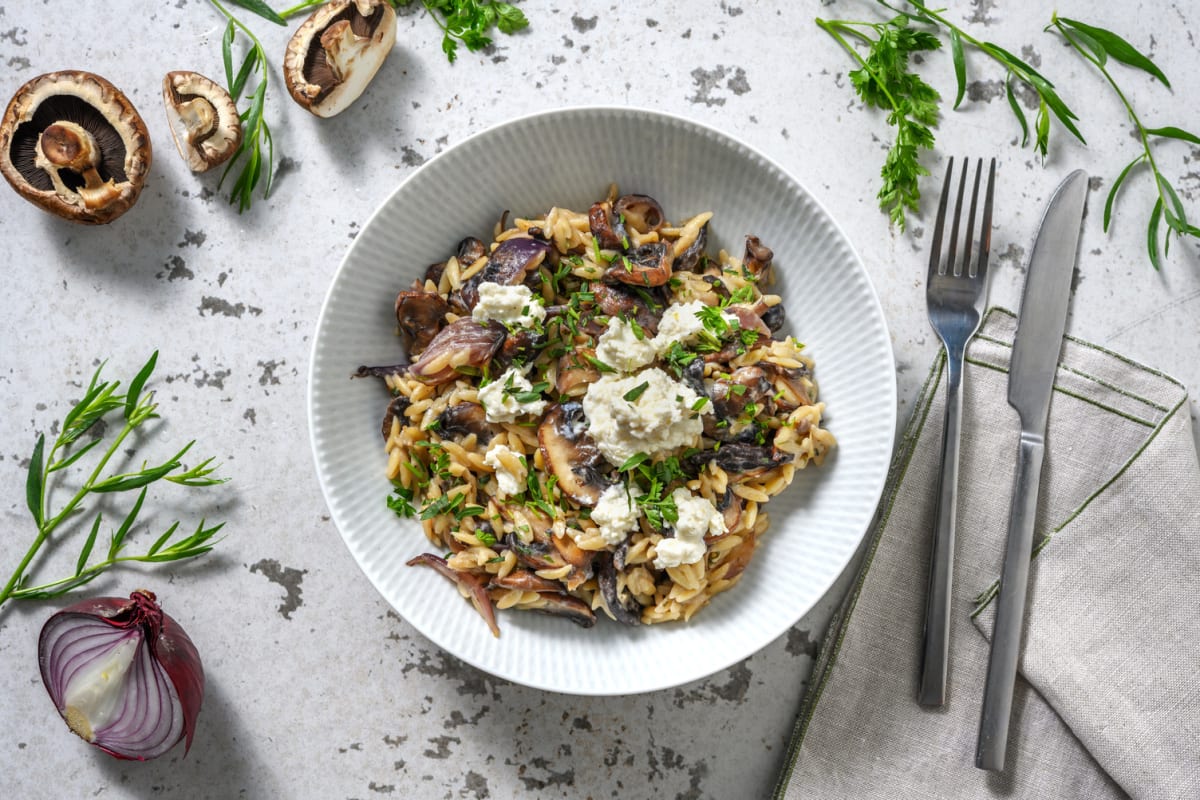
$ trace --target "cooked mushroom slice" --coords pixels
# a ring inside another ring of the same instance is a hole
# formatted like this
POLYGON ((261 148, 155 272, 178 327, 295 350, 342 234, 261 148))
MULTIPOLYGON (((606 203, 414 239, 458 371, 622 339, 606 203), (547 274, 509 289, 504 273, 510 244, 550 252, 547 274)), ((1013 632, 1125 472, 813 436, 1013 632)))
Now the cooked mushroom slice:
POLYGON ((564 593, 543 593, 539 596, 545 601, 545 605, 531 610, 551 615, 565 618, 585 628, 591 628, 597 621, 595 615, 587 604, 577 598, 564 593))
POLYGON ((351 376, 351 378, 360 378, 369 377, 386 378, 395 375, 401 375, 407 373, 411 365, 406 363, 391 365, 380 365, 376 366, 360 365, 351 376))
POLYGON ((778 408, 782 411, 789 412, 799 407, 812 404, 813 385, 808 367, 786 368, 773 364, 763 364, 773 385, 773 395, 778 408))
POLYGON ((773 388, 764 370, 757 365, 737 368, 728 379, 718 379, 711 382, 711 386, 707 392, 713 403, 715 415, 718 419, 730 421, 740 417, 748 404, 753 403, 760 408, 765 398, 770 398, 773 393, 773 388))
POLYGON ((445 321, 445 315, 450 309, 449 304, 436 292, 415 290, 399 292, 395 302, 395 312, 399 328, 409 341, 409 354, 415 356, 425 350, 442 327, 445 321))
POLYGON ((472 603, 488 625, 493 635, 497 637, 500 635, 494 612, 494 607, 488 594, 482 578, 471 573, 457 571, 450 567, 445 560, 438 556, 426 553, 407 561, 407 566, 427 565, 466 591, 472 603))
POLYGON ((411 403, 409 399, 402 395, 396 395, 389 403, 386 409, 381 428, 382 435, 385 441, 390 437, 394 418, 398 416, 403 417, 411 403))
POLYGON ((772 333, 777 333, 783 326, 786 320, 786 312, 783 303, 779 303, 775 305, 768 307, 760 316, 763 322, 772 333))
POLYGON ((594 506, 608 483, 604 475, 604 459, 586 431, 586 419, 581 402, 571 401, 550 407, 538 430, 539 447, 549 469, 558 478, 557 487, 580 505, 594 506))
POLYGON ((776 449, 771 445, 760 445, 749 443, 734 442, 721 445, 717 450, 707 449, 691 455, 685 459, 688 467, 697 472, 710 462, 714 462, 730 476, 745 477, 752 474, 758 474, 791 461, 793 456, 776 449))
POLYGON ((641 606, 630 596, 627 603, 621 600, 618 589, 617 572, 612 553, 603 552, 597 558, 596 571, 598 584, 606 607, 616 621, 624 625, 635 626, 641 624, 641 606))
POLYGON ((516 555, 519 564, 531 570, 553 569, 564 565, 550 544, 548 536, 526 543, 522 542, 515 533, 507 533, 500 539, 504 549, 512 550, 516 555))
POLYGON ((152 161, 152 149, 145 123, 125 95, 104 78, 87 72, 63 71, 38 76, 21 87, 10 101, 0 124, 0 171, 17 192, 46 211, 69 220, 89 224, 109 223, 136 203, 152 161))
POLYGON ((456 257, 461 267, 465 268, 471 265, 481 258, 487 255, 487 249, 485 244, 480 240, 474 237, 467 237, 460 241, 456 251, 456 257))
POLYGON ((657 201, 647 195, 631 194, 619 198, 613 208, 618 218, 622 220, 626 226, 631 227, 641 234, 646 234, 652 231, 656 232, 662 228, 666 220, 661 207, 657 201))
POLYGON ((319 117, 332 117, 347 108, 362 94, 392 49, 396 35, 396 15, 387 0, 334 0, 313 13, 298 29, 288 44, 283 65, 286 84, 294 100, 300 105, 319 117))
POLYGON ((529 328, 524 328, 508 334, 502 345, 496 353, 491 369, 493 375, 501 374, 511 366, 516 359, 523 359, 524 363, 529 363, 540 348, 546 345, 548 340, 545 332, 529 328))
POLYGON ((771 330, 751 306, 740 304, 735 304, 728 307, 724 310, 738 319, 739 327, 745 331, 755 331, 759 336, 769 339, 771 335, 771 330))
POLYGON ((733 581, 739 578, 751 561, 756 545, 756 537, 752 529, 742 534, 742 542, 727 555, 718 569, 725 568, 721 579, 733 581))
POLYGON ((593 572, 592 565, 596 552, 585 550, 579 547, 571 536, 565 534, 561 536, 552 536, 552 544, 564 562, 571 565, 571 570, 563 580, 568 590, 572 591, 576 589, 592 577, 593 572))
POLYGON ((516 237, 502 242, 490 253, 486 265, 464 285, 462 292, 464 301, 469 309, 473 310, 479 299, 478 286, 483 283, 490 282, 505 285, 515 285, 521 283, 529 272, 535 271, 545 258, 551 246, 546 242, 529 238, 516 237))
POLYGON ((587 348, 581 348, 567 353, 560 357, 557 363, 555 388, 559 396, 580 397, 586 392, 589 385, 599 379, 600 375, 599 370, 587 360, 587 356, 594 356, 594 350, 587 348))
POLYGON ((486 420, 486 412, 481 404, 469 402, 461 402, 448 407, 438 417, 440 432, 444 434, 475 435, 479 443, 485 445, 490 442, 494 434, 493 425, 486 420))
POLYGON ((732 492, 732 487, 727 484, 726 488, 721 500, 716 505, 717 510, 722 512, 726 533, 715 535, 706 535, 704 541, 708 544, 727 535, 734 530, 740 520, 744 504, 743 499, 732 492))
POLYGON ((612 205, 608 200, 595 203, 590 208, 588 217, 590 230, 600 247, 606 249, 625 250, 628 246, 628 239, 624 226, 619 217, 614 215, 612 205))
POLYGON ((165 76, 163 82, 163 96, 166 113, 177 149, 193 172, 203 172, 226 161, 234 155, 243 138, 243 131, 236 105, 225 89, 201 74, 189 71, 172 71, 165 76))
POLYGON ((604 280, 608 282, 618 282, 641 287, 653 287, 665 285, 672 275, 672 248, 668 243, 657 242, 642 245, 623 257, 614 261, 604 275, 604 280))
POLYGON ((489 580, 488 588, 518 589, 523 591, 546 592, 560 593, 563 589, 559 583, 538 576, 533 572, 527 569, 515 569, 504 577, 494 576, 489 580))
POLYGON ((689 246, 675 259, 674 269, 681 272, 685 271, 700 272, 707 264, 701 259, 705 254, 707 246, 708 225, 706 221, 700 228, 697 236, 689 246))
POLYGON ((666 304, 663 299, 663 290, 659 287, 627 286, 623 284, 615 284, 593 283, 591 289, 597 306, 606 316, 632 318, 651 337, 657 333, 658 324, 666 304))
POLYGON ((492 321, 482 324, 470 318, 462 318, 442 329, 433 339, 417 361, 409 367, 408 373, 423 383, 434 385, 452 381, 461 374, 477 374, 488 363, 504 341, 506 330, 502 324, 492 321))
POLYGON ((767 247, 755 236, 747 236, 745 252, 743 258, 743 267, 751 274, 761 280, 767 278, 773 261, 773 251, 767 247))

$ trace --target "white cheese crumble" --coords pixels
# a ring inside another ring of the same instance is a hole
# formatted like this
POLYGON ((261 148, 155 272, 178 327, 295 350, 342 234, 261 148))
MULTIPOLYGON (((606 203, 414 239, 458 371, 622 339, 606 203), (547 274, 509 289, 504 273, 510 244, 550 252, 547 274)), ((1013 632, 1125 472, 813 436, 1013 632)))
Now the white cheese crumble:
POLYGON ((547 404, 545 398, 521 403, 512 394, 532 391, 532 385, 525 376, 524 372, 510 367, 505 373, 479 390, 478 395, 479 402, 484 406, 487 420, 491 422, 514 422, 523 415, 541 416, 547 404))
POLYGON ((639 451, 651 456, 660 452, 697 444, 703 428, 700 414, 712 411, 712 403, 698 403, 701 398, 686 384, 674 380, 659 368, 650 368, 636 374, 625 376, 606 374, 590 384, 582 402, 589 433, 606 459, 615 466, 619 466, 639 451))
POLYGON ((600 534, 607 544, 614 546, 619 545, 629 533, 637 529, 641 509, 634 500, 643 493, 637 486, 632 485, 627 488, 621 484, 616 484, 605 489, 591 513, 590 518, 598 526, 600 534))
POLYGON ((612 317, 605 332, 598 339, 596 349, 596 358, 603 363, 611 366, 621 372, 631 372, 652 362, 659 353, 654 341, 644 335, 639 339, 631 323, 616 317, 612 317))
POLYGON ((494 320, 510 326, 531 327, 536 323, 545 319, 546 311, 540 297, 535 300, 530 289, 523 285, 503 285, 492 282, 483 282, 478 287, 479 300, 472 312, 473 319, 482 322, 494 320))
POLYGON ((497 497, 501 499, 511 495, 519 494, 524 488, 519 476, 510 470, 505 462, 511 462, 520 459, 520 454, 503 444, 494 444, 485 454, 484 463, 494 469, 497 482, 497 497))
POLYGON ((700 560, 706 551, 704 537, 709 534, 718 535, 728 532, 723 516, 710 501, 693 494, 683 487, 673 490, 672 497, 678 512, 678 518, 674 526, 674 537, 663 539, 655 545, 656 555, 654 566, 660 570, 694 563, 700 560))
MULTIPOLYGON (((664 312, 659 322, 657 334, 651 342, 659 355, 664 354, 676 341, 685 346, 695 343, 697 337, 705 328, 704 323, 698 315, 707 305, 698 299, 687 303, 672 303, 664 312)), ((722 312, 722 317, 731 327, 737 322, 737 318, 727 312, 722 312)))

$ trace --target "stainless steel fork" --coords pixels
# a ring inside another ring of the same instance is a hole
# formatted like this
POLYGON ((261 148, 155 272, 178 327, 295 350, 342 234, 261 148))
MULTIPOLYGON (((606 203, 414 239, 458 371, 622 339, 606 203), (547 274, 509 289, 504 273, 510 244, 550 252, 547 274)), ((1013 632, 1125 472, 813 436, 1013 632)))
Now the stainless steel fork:
POLYGON ((970 163, 965 158, 960 176, 945 260, 941 254, 947 205, 954 169, 954 158, 949 159, 933 235, 926 291, 929 320, 944 344, 947 358, 947 393, 935 527, 931 551, 918 701, 921 705, 942 706, 946 700, 955 530, 958 457, 961 420, 961 385, 966 345, 980 327, 986 296, 995 170, 995 159, 990 160, 975 262, 971 259, 983 160, 977 162, 961 255, 959 251, 960 221, 970 163))

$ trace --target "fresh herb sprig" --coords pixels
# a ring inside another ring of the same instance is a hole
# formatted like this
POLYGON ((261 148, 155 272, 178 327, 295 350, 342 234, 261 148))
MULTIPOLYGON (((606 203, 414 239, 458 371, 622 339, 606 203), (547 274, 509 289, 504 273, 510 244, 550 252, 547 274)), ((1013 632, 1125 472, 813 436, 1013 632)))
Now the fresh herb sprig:
POLYGON ((189 487, 213 486, 229 480, 212 475, 216 470, 211 457, 187 468, 182 460, 195 442, 191 441, 162 463, 128 472, 104 475, 111 458, 125 451, 127 438, 146 423, 159 417, 153 392, 142 392, 156 364, 156 351, 132 380, 125 394, 118 394, 119 382, 101 381, 102 365, 96 370, 82 399, 67 413, 47 452, 46 434, 39 435, 30 459, 26 482, 27 503, 38 533, 18 566, 0 592, 0 605, 11 599, 41 599, 59 596, 87 583, 120 563, 160 563, 197 557, 211 551, 223 523, 207 527, 202 519, 192 534, 174 539, 180 523, 174 521, 142 555, 126 555, 122 553, 144 504, 149 485, 162 481, 189 487), (83 512, 81 505, 86 499, 140 490, 128 513, 110 538, 105 558, 89 564, 102 524, 102 515, 97 512, 78 557, 74 573, 58 580, 31 586, 29 568, 45 542, 66 521, 83 512), (108 416, 120 412, 123 425, 73 496, 56 512, 50 506, 52 489, 58 475, 94 451, 98 451, 104 439, 103 433, 84 445, 76 446, 80 438, 108 416))
MULTIPOLYGON (((243 127, 243 139, 223 172, 219 185, 223 185, 225 180, 236 166, 240 165, 240 170, 230 191, 230 203, 238 205, 239 213, 246 211, 252 204, 254 191, 263 179, 263 198, 269 197, 273 176, 274 152, 272 135, 264 114, 267 87, 270 69, 264 48, 252 31, 217 0, 209 0, 227 20, 222 39, 222 56, 228 91, 235 104, 240 100, 250 78, 257 75, 257 84, 249 95, 248 106, 240 114, 243 127), (234 72, 233 45, 239 32, 250 40, 250 46, 239 68, 234 72), (266 149, 265 159, 263 153, 264 145, 266 149)), ((260 0, 235 0, 237 4, 279 25, 286 25, 285 20, 260 0)))
POLYGON ((900 14, 888 22, 880 23, 860 21, 816 19, 816 24, 828 33, 860 64, 860 68, 850 72, 849 76, 857 94, 867 105, 886 111, 888 124, 896 128, 895 138, 888 151, 881 173, 883 184, 877 196, 881 207, 889 213, 891 221, 904 230, 907 211, 918 211, 920 198, 919 177, 930 173, 919 161, 920 150, 932 148, 934 141, 933 128, 937 126, 939 93, 908 67, 913 54, 939 49, 942 43, 931 33, 911 26, 911 15, 900 14), (851 36, 868 45, 868 52, 864 58, 846 37, 851 36))
POLYGON ((1151 263, 1156 270, 1161 269, 1161 256, 1169 253, 1171 230, 1178 236, 1200 237, 1200 228, 1188 221, 1185 209, 1176 190, 1158 168, 1151 146, 1152 137, 1175 139, 1200 145, 1199 136, 1174 126, 1148 128, 1143 124, 1123 91, 1107 68, 1109 58, 1149 74, 1169 89, 1170 84, 1166 76, 1151 60, 1118 35, 1110 31, 1067 18, 1059 17, 1055 14, 1046 30, 1059 33, 1072 48, 1097 68, 1122 103, 1135 127, 1143 151, 1126 165, 1111 186, 1104 207, 1103 226, 1106 233, 1110 226, 1115 199, 1123 183, 1134 168, 1143 164, 1149 168, 1154 179, 1157 196, 1147 226, 1147 249, 1151 263), (1159 232, 1163 220, 1167 226, 1160 255, 1159 232))
MULTIPOLYGON (((478 51, 492 44, 492 39, 488 34, 493 27, 505 34, 512 34, 529 26, 529 21, 521 9, 509 2, 489 2, 485 0, 421 0, 424 6, 443 31, 442 49, 451 64, 456 60, 458 43, 462 43, 472 52, 478 51)), ((410 5, 414 0, 393 0, 393 5, 410 5)))

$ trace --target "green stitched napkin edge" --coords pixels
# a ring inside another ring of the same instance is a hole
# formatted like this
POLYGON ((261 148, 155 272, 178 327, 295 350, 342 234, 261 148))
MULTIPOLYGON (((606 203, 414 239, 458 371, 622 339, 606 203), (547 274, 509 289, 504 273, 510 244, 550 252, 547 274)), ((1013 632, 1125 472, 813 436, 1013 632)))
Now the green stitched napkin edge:
MULTIPOLYGON (((881 502, 873 521, 869 544, 850 591, 831 620, 809 680, 809 687, 802 701, 784 759, 784 764, 772 795, 773 800, 783 800, 807 729, 836 660, 851 617, 881 539, 886 529, 897 494, 925 425, 945 368, 946 358, 944 349, 940 349, 920 390, 912 413, 897 445, 881 502)), ((1116 359, 1132 367, 1163 379, 1181 389, 1181 397, 1173 407, 1165 407, 1075 369, 1071 371, 1104 387, 1141 401, 1164 413, 1157 425, 1068 392, 1072 396, 1154 429, 1144 442, 1117 471, 1035 546, 1035 557, 1050 542, 1054 535, 1073 520, 1127 470, 1187 401, 1186 387, 1173 377, 1093 343, 1066 335, 1072 343, 1116 359)), ((983 611, 995 596, 999 578, 977 598, 972 618, 983 611)), ((984 326, 995 313, 1017 319, 1017 314, 1004 307, 993 306, 985 313, 984 326)), ((968 359, 971 364, 1007 373, 1007 369, 983 361, 968 359)), ((1012 349, 1011 343, 989 338, 990 342, 1012 349)), ((1063 391, 1055 383, 1055 391, 1063 391)))

